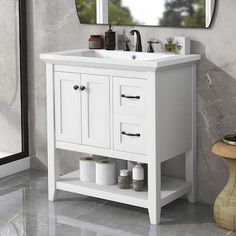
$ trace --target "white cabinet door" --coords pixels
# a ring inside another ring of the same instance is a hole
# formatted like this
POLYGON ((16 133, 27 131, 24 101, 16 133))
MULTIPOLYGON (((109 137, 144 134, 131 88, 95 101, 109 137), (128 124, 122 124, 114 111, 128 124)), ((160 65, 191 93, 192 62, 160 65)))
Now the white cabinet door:
POLYGON ((61 141, 80 144, 81 142, 81 93, 79 88, 80 84, 80 74, 56 72, 55 75, 55 106, 56 128, 56 140, 61 141))
POLYGON ((84 86, 86 88, 81 92, 82 98, 82 144, 86 145, 106 148, 110 148, 110 104, 109 81, 109 76, 98 75, 86 74, 81 74, 81 86, 84 86))

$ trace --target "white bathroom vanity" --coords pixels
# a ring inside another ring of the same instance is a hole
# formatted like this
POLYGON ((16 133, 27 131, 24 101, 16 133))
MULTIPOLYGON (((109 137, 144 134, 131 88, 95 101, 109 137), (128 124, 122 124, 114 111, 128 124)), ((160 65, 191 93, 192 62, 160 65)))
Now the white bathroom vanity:
POLYGON ((89 50, 85 49, 44 54, 40 57, 46 62, 47 78, 47 101, 48 145, 49 201, 56 200, 57 190, 62 190, 118 202, 148 209, 151 224, 158 224, 160 220, 161 207, 182 196, 187 194, 189 201, 194 202, 196 198, 196 92, 197 65, 201 55, 179 55, 156 53, 144 53, 98 50, 89 50), (80 182, 79 171, 72 172, 60 177, 60 166, 59 159, 56 154, 56 149, 62 149, 104 156, 124 160, 144 163, 148 164, 148 190, 141 192, 136 192, 131 189, 125 190, 119 189, 117 185, 107 186, 99 186, 94 183, 88 183, 80 182), (185 179, 174 178, 162 175, 161 170, 162 163, 181 154, 185 154, 185 179))

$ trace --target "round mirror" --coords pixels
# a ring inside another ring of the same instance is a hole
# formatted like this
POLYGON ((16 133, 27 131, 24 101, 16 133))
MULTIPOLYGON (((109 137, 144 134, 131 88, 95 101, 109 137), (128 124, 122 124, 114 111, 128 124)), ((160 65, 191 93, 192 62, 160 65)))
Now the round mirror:
POLYGON ((107 24, 109 23, 115 25, 134 25, 151 26, 174 27, 208 28, 210 27, 215 10, 216 0, 138 0, 140 1, 134 0, 75 0, 78 14, 81 24, 107 24))

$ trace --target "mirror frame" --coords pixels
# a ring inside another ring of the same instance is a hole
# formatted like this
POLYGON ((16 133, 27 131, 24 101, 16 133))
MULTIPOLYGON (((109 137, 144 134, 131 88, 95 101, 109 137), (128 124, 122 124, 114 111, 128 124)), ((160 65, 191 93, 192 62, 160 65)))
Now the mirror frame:
MULTIPOLYGON (((152 27, 167 28, 171 28, 188 29, 210 29, 213 23, 215 17, 216 11, 216 9, 218 5, 218 0, 214 0, 215 2, 214 9, 213 9, 211 21, 209 22, 209 26, 203 27, 194 27, 188 26, 184 27, 174 26, 169 26, 151 25, 130 25, 128 24, 126 25, 118 24, 112 26, 121 26, 126 27, 124 26, 131 27, 152 27)), ((79 22, 82 24, 87 25, 103 25, 105 26, 110 24, 108 23, 83 23, 79 22)), ((99 19, 97 19, 98 22, 102 20, 103 17, 108 17, 108 16, 101 14, 100 15, 96 9, 96 14, 97 14, 99 19)), ((75 2, 75 6, 77 14, 79 20, 80 22, 80 16, 77 7, 76 0, 75 2)), ((103 0, 97 0, 100 2, 97 4, 101 4, 101 1, 103 0)), ((104 7, 100 6, 100 9, 104 9, 102 8, 104 7)))
POLYGON ((20 98, 21 102, 21 141, 22 151, 20 152, 0 159, 0 165, 6 164, 18 160, 25 158, 29 156, 29 149, 28 126, 28 97, 27 74, 27 36, 26 13, 26 0, 18 0, 19 2, 19 34, 20 56, 20 90, 21 94, 20 98))

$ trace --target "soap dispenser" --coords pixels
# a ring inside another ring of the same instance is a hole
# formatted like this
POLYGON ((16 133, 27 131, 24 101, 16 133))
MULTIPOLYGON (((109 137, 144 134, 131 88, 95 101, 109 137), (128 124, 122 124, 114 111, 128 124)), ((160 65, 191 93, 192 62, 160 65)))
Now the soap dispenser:
POLYGON ((105 32, 105 49, 108 50, 115 50, 116 48, 116 33, 112 30, 111 25, 112 24, 109 24, 109 28, 107 32, 105 32))

